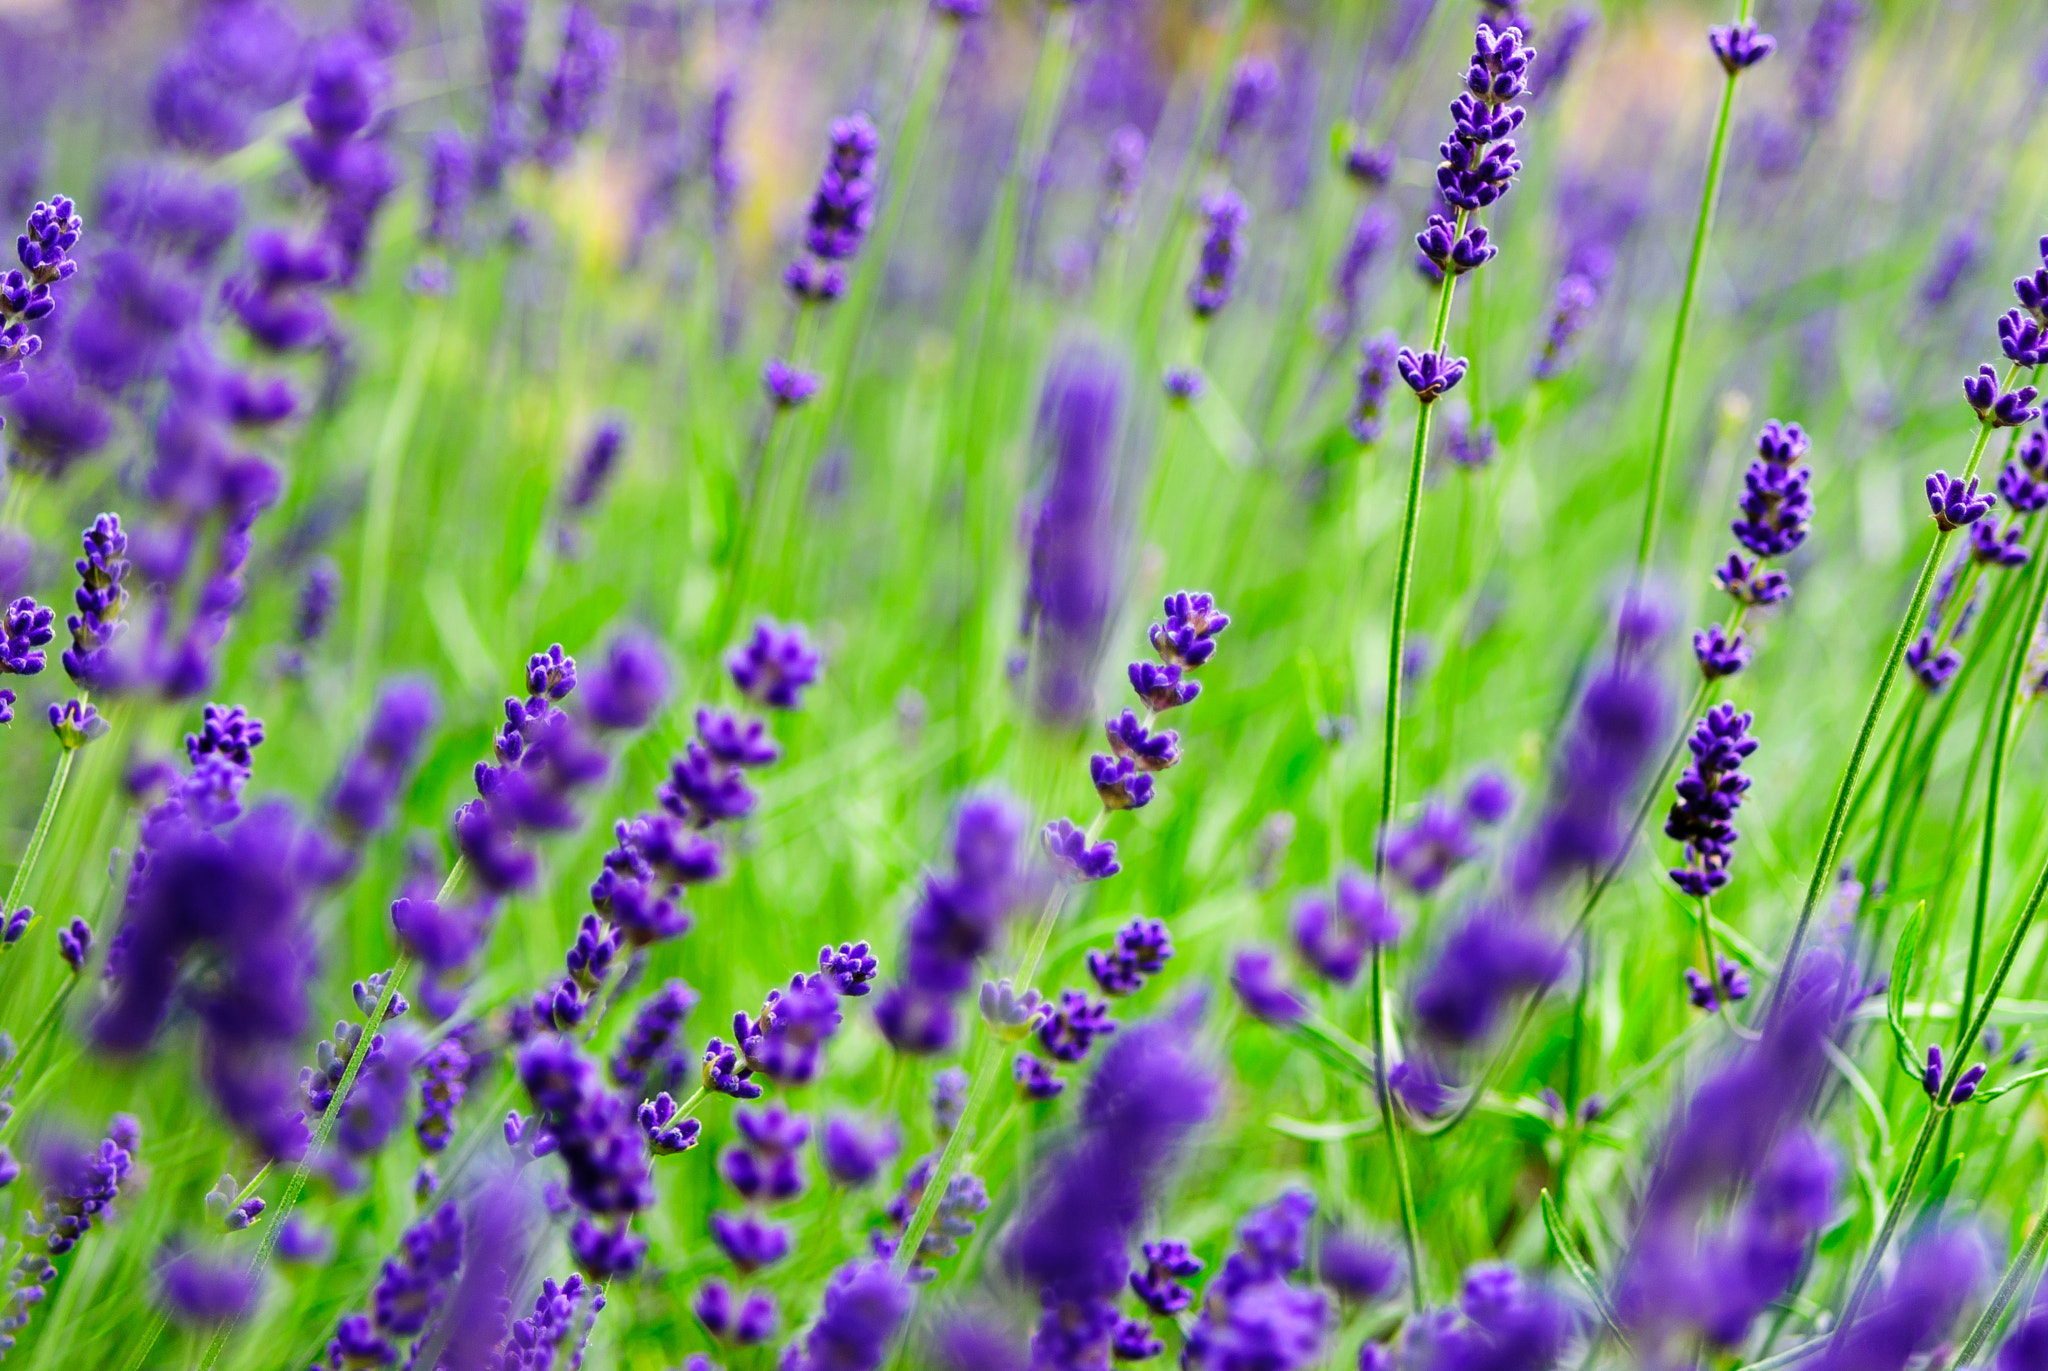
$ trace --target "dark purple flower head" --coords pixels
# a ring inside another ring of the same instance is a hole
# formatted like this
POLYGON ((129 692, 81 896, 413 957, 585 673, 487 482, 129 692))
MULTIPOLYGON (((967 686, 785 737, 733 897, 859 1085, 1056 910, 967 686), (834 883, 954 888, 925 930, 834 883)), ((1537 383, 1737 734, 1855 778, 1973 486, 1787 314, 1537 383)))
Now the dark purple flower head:
POLYGON ((1045 1051, 1058 1061, 1072 1063, 1085 1060, 1097 1038, 1114 1034, 1120 1026, 1111 1016, 1108 1002, 1091 1002, 1083 990, 1067 989, 1051 1002, 1050 1011, 1041 1017, 1037 1031, 1038 1041, 1045 1051))
POLYGON ((1759 32, 1754 21, 1728 26, 1715 26, 1709 29, 1710 46, 1726 72, 1732 76, 1763 61, 1775 51, 1778 42, 1774 37, 1759 32))
POLYGON ((1150 802, 1154 788, 1153 776, 1148 772, 1138 770, 1130 758, 1095 754, 1090 759, 1091 778, 1105 808, 1113 810, 1142 808, 1150 802))
POLYGON ((1737 674, 1747 668, 1752 658, 1752 650, 1744 633, 1738 629, 1731 637, 1719 623, 1695 632, 1693 639, 1694 653, 1703 676, 1709 681, 1737 674))
POLYGON ((2040 415, 2040 410, 2033 405, 2038 393, 2033 386, 2022 386, 2010 391, 2002 391, 1996 372, 1988 365, 1981 365, 1976 375, 1964 378, 1963 385, 1967 401, 1983 423, 1993 427, 2019 427, 2031 422, 2040 415))
POLYGON ((821 949, 819 956, 819 970, 839 996, 846 997, 862 997, 870 992, 870 983, 878 973, 878 963, 866 941, 840 944, 836 950, 829 945, 821 949))
POLYGON ((727 1045, 719 1038, 713 1037, 707 1042, 702 1055, 702 1078, 704 1087, 714 1093, 724 1094, 737 1099, 752 1099, 761 1097, 762 1087, 750 1080, 754 1073, 751 1065, 744 1063, 738 1049, 727 1045))
POLYGON ((1386 398, 1396 374, 1398 354, 1402 351, 1397 336, 1389 329, 1361 340, 1361 358, 1356 377, 1356 391, 1348 423, 1351 434, 1361 445, 1376 442, 1383 430, 1386 398))
POLYGON ((1012 1077, 1020 1099, 1029 1102, 1044 1102, 1056 1098, 1064 1092, 1066 1083, 1049 1063, 1027 1052, 1019 1052, 1013 1060, 1012 1077))
POLYGON ((1723 1002, 1738 1003, 1748 998, 1751 987, 1750 978, 1737 963, 1722 955, 1719 959, 1719 975, 1711 982, 1698 968, 1688 967, 1685 973, 1689 1002, 1695 1007, 1710 1013, 1717 1013, 1723 1002))
MULTIPOLYGON (((1731 552, 1725 561, 1715 569, 1715 580, 1720 587, 1739 603, 1755 607, 1779 603, 1790 596, 1789 577, 1781 571, 1763 569, 1761 558, 1745 558, 1739 553, 1731 552)), ((2044 495, 2048 495, 2048 486, 2044 486, 2044 495)))
POLYGON ((2018 444, 2011 459, 2002 469, 1997 483, 1999 494, 2016 514, 2034 513, 2048 505, 2048 430, 2036 429, 2029 432, 2018 444))
POLYGON ((1082 881, 1102 880, 1115 875, 1122 869, 1117 861, 1115 843, 1106 841, 1090 845, 1086 833, 1066 818, 1049 822, 1041 832, 1041 841, 1046 853, 1065 878, 1082 881))
POLYGON ((331 819, 345 832, 360 839, 383 828, 439 711, 433 688, 426 681, 401 679, 386 686, 379 696, 358 748, 341 770, 326 804, 331 819))
POLYGON ((2024 566, 2030 559, 2030 551, 2023 540, 2025 530, 2021 521, 2016 518, 2001 533, 1989 519, 1970 525, 1971 557, 1981 565, 2008 569, 2024 566))
POLYGON ((1143 1304, 1159 1317, 1173 1317, 1193 1304, 1193 1293, 1183 1282, 1199 1274, 1204 1268, 1204 1263, 1191 1252, 1187 1244, 1178 1240, 1167 1239, 1143 1244, 1141 1250, 1146 1264, 1144 1270, 1134 1270, 1129 1277, 1129 1286, 1143 1304))
POLYGON ((1488 241, 1488 229, 1476 224, 1460 235, 1453 221, 1433 214, 1415 240, 1421 255, 1442 271, 1457 277, 1484 265, 1496 255, 1498 249, 1488 241))
POLYGON ((68 926, 58 930, 59 956, 74 974, 82 974, 93 945, 93 929, 81 918, 74 917, 68 926))
POLYGON ((1201 319, 1210 319, 1229 304, 1244 254, 1243 232, 1251 213, 1241 198, 1226 187, 1205 195, 1200 206, 1206 229, 1199 253, 1197 272, 1187 294, 1194 314, 1201 319))
POLYGON ((1466 359, 1446 356, 1433 351, 1415 352, 1403 346, 1396 355, 1396 370, 1421 403, 1430 403, 1457 386, 1469 368, 1466 359))
POLYGON ((1287 981, 1274 954, 1266 948, 1253 947, 1240 950, 1232 963, 1231 984, 1245 1010, 1256 1018, 1277 1025, 1292 1023, 1303 1017, 1307 1011, 1306 1003, 1287 981))
POLYGON ((733 681, 743 694, 769 708, 793 710, 801 707, 803 691, 818 680, 821 659, 812 648, 805 630, 799 625, 783 626, 771 618, 758 619, 751 638, 726 660, 733 681))
POLYGON ((1142 987, 1148 977, 1159 974, 1174 950, 1166 925, 1160 919, 1135 917, 1116 932, 1109 950, 1091 949, 1086 957, 1091 976, 1106 994, 1117 996, 1132 994, 1142 987))
POLYGON ((682 1026, 696 1003, 696 996, 681 979, 670 979, 644 1002, 608 1064, 613 1081, 621 1086, 635 1091, 674 1089, 686 1080, 691 1060, 682 1039, 682 1026))
POLYGON ((1926 479, 1926 492, 1929 505, 1938 527, 1946 532, 1975 523, 1990 511, 1997 502, 1997 497, 1987 492, 1980 493, 1977 478, 1971 477, 1966 483, 1961 477, 1952 477, 1944 470, 1938 470, 1926 479))
POLYGON ((1952 646, 1944 645, 1936 650, 1933 632, 1924 630, 1906 650, 1905 664, 1921 685, 1931 693, 1938 693, 1946 686, 1963 664, 1961 654, 1952 646))
MULTIPOLYGON (((638 1107, 636 1118, 651 1150, 657 1156, 672 1155, 688 1150, 696 1145, 701 1135, 702 1123, 693 1117, 679 1117, 680 1108, 674 1098, 666 1091, 662 1091, 654 1099, 643 1101, 638 1107)), ((751 1196, 759 1191, 742 1188, 742 1193, 751 1196)), ((792 1183, 787 1192, 794 1194, 798 1186, 792 1183)))
POLYGON ((754 767, 769 765, 780 759, 781 751, 768 731, 765 720, 748 718, 700 707, 695 716, 697 736, 707 752, 718 761, 731 766, 754 767))
POLYGON ((88 689, 103 684, 111 669, 110 647, 126 627, 122 619, 129 597, 124 585, 130 566, 126 556, 129 542, 118 515, 104 512, 82 534, 84 556, 73 562, 81 581, 73 596, 78 612, 66 618, 73 644, 60 655, 67 674, 82 688, 88 689))
POLYGON ((0 672, 27 676, 40 674, 46 667, 46 653, 40 650, 54 639, 54 611, 24 596, 7 605, 0 621, 0 672))
POLYGON ((2038 367, 2048 360, 2048 339, 2040 322, 2014 309, 1999 318, 1997 329, 2003 354, 2011 361, 2023 367, 2038 367))
POLYGON ((1184 673, 1186 669, 1177 663, 1132 662, 1127 673, 1134 693, 1152 709, 1160 711, 1189 703, 1200 694, 1200 683, 1184 673))

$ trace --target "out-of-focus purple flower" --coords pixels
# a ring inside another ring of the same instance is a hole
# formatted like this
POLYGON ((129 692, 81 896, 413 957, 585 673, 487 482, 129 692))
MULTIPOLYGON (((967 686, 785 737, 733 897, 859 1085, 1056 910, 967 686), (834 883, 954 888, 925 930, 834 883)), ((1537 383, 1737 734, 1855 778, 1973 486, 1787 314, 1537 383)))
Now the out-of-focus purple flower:
POLYGON ((1327 1299, 1321 1293, 1292 1283, 1289 1278, 1305 1264, 1308 1225, 1314 1210, 1313 1198, 1297 1190, 1249 1216, 1239 1231, 1239 1243, 1208 1290, 1202 1311, 1186 1337, 1185 1365, 1205 1371, 1235 1371, 1255 1365, 1278 1371, 1299 1371, 1316 1363, 1331 1321, 1327 1299))
POLYGON ((1163 378, 1163 385, 1169 404, 1183 407, 1199 399, 1204 391, 1205 384, 1202 372, 1197 368, 1185 366, 1172 366, 1167 369, 1163 378))
POLYGON ((414 1127, 417 1140, 424 1151, 434 1154, 445 1150, 454 1133, 455 1115, 467 1091, 467 1078, 471 1063, 470 1055, 455 1038, 447 1038, 438 1043, 422 1057, 420 1075, 420 1111, 414 1127))
POLYGON ((422 236, 431 244, 453 245, 462 238, 463 220, 473 188, 475 174, 473 157, 467 139, 458 131, 445 129, 435 133, 428 141, 426 153, 426 198, 428 213, 422 236))
POLYGON ((583 449, 563 498, 565 510, 571 514, 582 514, 595 505, 607 487, 625 447, 628 429, 622 419, 611 417, 600 423, 583 449))
POLYGON ((1323 1233, 1317 1245, 1315 1267, 1319 1280, 1349 1304, 1368 1304, 1382 1300, 1401 1288, 1404 1279, 1400 1256, 1390 1245, 1347 1230, 1332 1229, 1323 1233))
POLYGON ((1915 1356, 1942 1344, 1986 1277, 1987 1257, 1982 1241, 1971 1229, 1935 1228, 1912 1239, 1899 1257, 1898 1268, 1886 1285, 1812 1364, 1820 1371, 1902 1371, 1915 1356))
POLYGON ((1931 693, 1937 693, 1945 687, 1962 665, 1962 656, 1953 646, 1944 645, 1937 649, 1932 631, 1923 631, 1909 646, 1905 655, 1905 665, 1921 685, 1931 693))
POLYGON ((1831 120, 1837 108, 1852 56, 1851 49, 1863 16, 1863 6, 1856 0, 1824 0, 1815 15, 1792 77, 1796 108, 1802 122, 1817 129, 1831 120))
POLYGON ((1545 44, 1530 72, 1531 96, 1547 96, 1566 81, 1582 48, 1598 26, 1598 13, 1584 5, 1572 5, 1556 15, 1551 21, 1556 26, 1545 30, 1545 44))
POLYGON ((667 664, 659 643, 649 634, 630 630, 615 637, 596 668, 587 673, 584 683, 584 708, 592 722, 602 729, 630 730, 644 727, 666 703, 670 682, 667 664))
POLYGON ((838 1268, 827 1285, 819 1318, 800 1343, 785 1348, 780 1365, 784 1371, 877 1371, 914 1300, 910 1288, 882 1261, 854 1262, 838 1268))
POLYGON ((751 638, 727 659, 728 672, 741 692, 765 707, 790 711, 802 707, 802 692, 817 681, 821 662, 801 625, 785 626, 765 617, 757 622, 751 638))
POLYGON ((1116 504, 1124 383, 1124 369, 1112 355, 1090 342, 1068 344, 1054 359, 1041 391, 1036 440, 1048 459, 1042 490, 1029 509, 1029 567, 1022 631, 1034 645, 1033 703, 1042 719, 1075 722, 1092 711, 1095 680, 1121 568, 1124 533, 1116 504))
POLYGON ((2025 566, 2030 559, 2031 553, 2023 540, 2025 529, 2020 519, 2013 519, 2002 532, 1989 519, 1970 525, 1971 558, 1982 566, 2009 569, 2025 566))
POLYGON ((241 1319, 253 1310, 261 1288, 244 1261, 229 1257, 214 1257, 196 1250, 174 1248, 165 1253, 157 1265, 156 1278, 160 1299, 177 1322, 189 1327, 214 1327, 241 1319))
POLYGON ((519 1057, 519 1075, 535 1107, 545 1116, 568 1175, 568 1193, 584 1209, 600 1215, 628 1214, 647 1207, 654 1199, 650 1159, 645 1139, 628 1101, 605 1088, 595 1063, 564 1037, 542 1034, 529 1043, 519 1057))
POLYGON ((1276 956, 1269 949, 1254 947, 1240 950, 1232 963, 1231 986, 1247 1012, 1268 1023, 1283 1025, 1297 1021, 1307 1013, 1307 1005, 1299 994, 1286 980, 1276 956))
POLYGON ((1011 801, 999 795, 981 795, 964 802, 957 817, 952 844, 953 870, 949 875, 927 874, 921 897, 907 921, 902 977, 879 997, 875 1011, 878 1024, 898 1051, 934 1052, 950 1044, 955 1030, 954 1002, 972 986, 977 961, 994 947, 1007 917, 1026 888, 1021 855, 1022 816, 1011 801))
POLYGON ((331 821, 345 834, 358 841, 384 828, 391 810, 438 715, 438 704, 432 686, 423 680, 402 679, 386 686, 379 696, 359 746, 342 769, 326 804, 331 821))
POLYGON ((887 1121, 872 1121, 845 1115, 828 1116, 819 1136, 818 1153, 829 1175, 840 1185, 858 1187, 871 1183, 882 1167, 901 1150, 901 1141, 894 1125, 887 1121))
POLYGON ((1353 982, 1372 948, 1389 945, 1399 936, 1399 918, 1379 887, 1364 873, 1349 869, 1338 878, 1335 899, 1316 891, 1295 902, 1292 927, 1295 944, 1301 956, 1319 975, 1345 986, 1353 982))
POLYGON ((780 411, 800 407, 816 395, 822 383, 819 374, 801 369, 779 358, 771 357, 764 365, 762 373, 763 386, 773 406, 780 411))
POLYGON ((1454 870, 1475 858, 1481 849, 1467 829, 1461 814, 1442 803, 1430 800, 1412 822, 1388 832, 1384 840, 1383 858, 1386 869, 1417 895, 1432 894, 1454 870))
POLYGON ((1147 147, 1146 136, 1138 129, 1128 124, 1115 129, 1106 140, 1103 167, 1104 198, 1101 213, 1103 227, 1112 231, 1126 229, 1135 221, 1138 195, 1142 187, 1147 147))
POLYGON ((564 12, 562 38, 557 63, 537 102, 542 125, 533 151, 544 166, 555 167, 566 161, 576 143, 592 126, 612 80, 620 51, 617 37, 583 4, 571 3, 564 12))
POLYGON ((1551 380, 1562 374, 1572 355, 1574 341, 1589 321, 1600 296, 1599 287, 1592 279, 1576 273, 1568 273, 1560 279, 1555 289, 1543 346, 1532 366, 1532 375, 1538 380, 1551 380))
POLYGON ((1197 272, 1187 292, 1192 310, 1199 319, 1209 319, 1223 310, 1231 299, 1243 255, 1243 231, 1251 215, 1247 206, 1233 191, 1224 187, 1205 196, 1200 206, 1206 229, 1199 253, 1197 272))
POLYGON ((1369 445, 1377 441, 1383 431, 1386 398, 1396 374, 1397 357, 1403 351, 1395 334, 1390 329, 1362 340, 1355 396, 1349 419, 1350 432, 1359 443, 1369 445))
POLYGON ((1280 81, 1278 69, 1271 58, 1257 54, 1241 57, 1230 74, 1218 131, 1217 155, 1227 159, 1236 154, 1240 144, 1278 92, 1280 81))
POLYGON ((1167 1239, 1142 1243, 1141 1251, 1145 1261, 1144 1269, 1131 1271, 1128 1281, 1131 1290, 1151 1312, 1161 1317, 1172 1317, 1191 1306, 1195 1293, 1182 1283, 1201 1273, 1205 1264, 1193 1254, 1186 1243, 1178 1240, 1167 1239))
POLYGON ((1065 1367, 1098 1364, 1119 1321, 1115 1305, 1130 1276, 1129 1249, 1150 1204, 1192 1132, 1210 1117, 1216 1097, 1216 1081, 1189 1049, 1189 1025, 1176 1016, 1137 1024, 1108 1048, 1080 1103, 1080 1128, 1068 1144, 1038 1171, 1006 1246, 1005 1264, 1019 1280, 1038 1290, 1044 1314, 1033 1341, 1034 1364, 1065 1367))

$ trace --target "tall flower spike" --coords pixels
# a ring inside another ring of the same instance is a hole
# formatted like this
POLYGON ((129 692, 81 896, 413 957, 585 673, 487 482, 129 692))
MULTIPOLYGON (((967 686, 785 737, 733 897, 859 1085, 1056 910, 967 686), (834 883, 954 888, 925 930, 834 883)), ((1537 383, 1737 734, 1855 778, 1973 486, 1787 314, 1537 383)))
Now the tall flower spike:
POLYGON ((2010 391, 2001 390, 1998 375, 1990 365, 1981 365, 1975 375, 1963 378, 1963 387, 1967 402, 1983 422, 1993 427, 2019 427, 2031 422, 2040 415, 2040 410, 2033 405, 2038 393, 2034 387, 2024 385, 2010 391))
POLYGON ((1397 335, 1388 329, 1361 341, 1361 358, 1356 375, 1356 390, 1348 423, 1351 434, 1360 444, 1370 445, 1380 437, 1384 427, 1386 399, 1396 375, 1396 359, 1401 350, 1397 335))
POLYGON ((1730 822, 1752 781, 1739 769, 1759 744, 1747 734, 1754 715, 1737 712, 1730 703, 1714 707, 1699 721, 1687 743, 1694 760, 1674 786, 1677 796, 1666 821, 1665 833, 1682 844, 1687 864, 1668 873, 1683 893, 1704 899, 1726 885, 1738 832, 1730 822))

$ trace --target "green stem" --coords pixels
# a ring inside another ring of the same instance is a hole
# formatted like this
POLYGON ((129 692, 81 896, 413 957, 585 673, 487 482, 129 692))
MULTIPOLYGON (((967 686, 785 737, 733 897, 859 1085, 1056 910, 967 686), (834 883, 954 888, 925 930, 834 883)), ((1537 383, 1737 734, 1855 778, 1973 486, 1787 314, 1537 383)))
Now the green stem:
POLYGON ((1967 1023, 1973 1011, 1993 873, 2001 789, 2027 653, 2048 592, 2048 578, 2039 574, 2045 550, 2037 545, 2026 571, 2029 581, 2026 608, 2017 631, 2013 634, 2005 665, 1991 707, 1996 713, 1997 722, 1990 758, 1969 951, 1958 1023, 1967 1023))
POLYGON ((1375 944, 1371 956, 1370 983, 1372 1008, 1373 1070, 1374 1090, 1394 1169, 1412 1306, 1419 1314, 1426 1306, 1426 1291, 1415 1199, 1398 1117, 1392 1101, 1385 1058, 1384 995, 1384 948, 1375 944))
POLYGON ((429 367, 440 332, 442 313, 439 304, 428 302, 414 317, 398 381, 373 451, 360 557, 358 615, 352 658, 352 684, 359 692, 367 687, 370 665, 381 635, 397 501, 404 456, 421 404, 429 367))
POLYGON ((1950 1364, 1960 1367, 1972 1365, 2027 1276, 2037 1262, 2048 1236, 2048 1207, 2044 1207, 2031 1228, 2020 1252, 2016 1255, 2002 1279, 1993 1299, 1984 1310, 1970 1332, 1959 1354, 1950 1364))
MULTIPOLYGON (((252 1277, 259 1279, 266 1268, 285 1223, 302 1194, 311 1171, 332 1132, 391 1003, 412 965, 412 953, 403 950, 387 975, 377 1001, 364 1024, 342 1076, 316 1126, 308 1146, 289 1177, 276 1210, 265 1230, 250 1268, 252 1277)), ((198 1371, 211 1371, 237 1326, 231 1320, 216 1332, 199 1361, 198 1371)), ((443 903, 453 895, 465 871, 465 862, 458 857, 436 896, 443 903)))
MULTIPOLYGON (((1727 76, 1719 108, 1677 319, 1674 328, 1664 382, 1636 560, 1637 580, 1646 573, 1654 552, 1675 410, 1675 402, 1703 262, 1722 181, 1738 73, 1730 72, 1727 76)), ((1741 0, 1737 22, 1747 19, 1749 0, 1741 0)))
MULTIPOLYGON (((1908 610, 1900 622, 1836 792, 1824 840, 1766 1011, 1767 1016, 1776 1013, 1797 960, 1814 910, 1827 881, 1845 835, 1848 804, 1870 742, 1888 699, 1906 650, 1923 615, 1950 531, 1938 528, 1927 552, 1908 610)), ((1987 420, 1980 420, 1976 438, 1961 478, 1967 480, 1975 474, 1994 426, 1987 420)), ((1999 389, 2009 388, 2020 367, 2016 362, 2009 367, 1999 389)))
MULTIPOLYGON (((10 916, 26 895, 28 883, 46 840, 66 787, 77 753, 77 748, 66 747, 58 759, 27 846, 10 883, 4 905, 0 907, 0 920, 10 916)), ((7 944, 0 952, 11 949, 14 944, 7 944)))
POLYGON ((1937 1126, 1947 1109, 1941 1101, 1933 1101, 1904 1169, 1892 1192, 1883 1224, 1863 1264, 1834 1332, 1835 1345, 1841 1345, 1872 1282, 1897 1227, 1937 1126))

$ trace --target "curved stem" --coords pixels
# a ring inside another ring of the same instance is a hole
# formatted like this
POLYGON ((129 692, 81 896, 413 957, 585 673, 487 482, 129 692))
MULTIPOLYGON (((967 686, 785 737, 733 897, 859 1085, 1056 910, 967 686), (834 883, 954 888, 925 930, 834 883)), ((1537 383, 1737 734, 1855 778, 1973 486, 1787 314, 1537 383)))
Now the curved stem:
POLYGON ((1992 881, 2001 790, 2026 657, 2048 593, 2048 578, 2039 574, 2044 549, 2037 547, 2027 569, 2029 584, 2025 611, 2011 642, 2005 666, 1990 708, 1996 711, 1996 729, 1990 753, 1982 834, 1969 951, 1958 1023, 1967 1023, 1972 1016, 1992 881))
POLYGON ((1834 1332, 1835 1345, 1839 1346, 1850 1328, 1896 1230, 1937 1126, 1947 1111, 1941 1101, 1933 1101, 1904 1169, 1894 1188, 1883 1223, 1863 1263, 1834 1332))
POLYGON ((397 501, 405 451, 420 409, 428 370, 440 333, 442 310, 437 302, 425 302, 414 317, 398 383, 384 417, 372 457, 358 573, 361 585, 351 669, 352 688, 366 690, 371 658, 381 635, 397 501))
POLYGON ((1998 1287, 1993 1299, 1986 1307, 1973 1327, 1960 1352, 1951 1364, 1959 1367, 1972 1365, 2000 1319, 2016 1295, 2020 1286, 2039 1259, 2044 1243, 2048 1243, 2048 1207, 2044 1207, 2031 1228, 2021 1250, 2014 1258, 1998 1287))
MULTIPOLYGON (((1647 570, 1654 551, 1661 508, 1677 392, 1702 265, 1722 181, 1738 73, 1727 74, 1715 127, 1686 275, 1668 357, 1636 558, 1636 574, 1639 581, 1647 570)), ((1741 0, 1737 23, 1747 18, 1750 0, 1741 0)))
MULTIPOLYGON (((318 1122, 306 1150, 293 1169, 271 1222, 267 1225, 250 1266, 251 1276, 259 1279, 274 1251, 282 1228, 301 1195, 313 1167, 330 1136, 397 991, 410 970, 413 959, 410 951, 403 951, 387 975, 377 1001, 367 1018, 342 1076, 318 1122)), ((197 1371, 211 1371, 237 1325, 231 1321, 223 1325, 208 1344, 197 1371)), ((464 860, 458 857, 436 896, 437 902, 445 901, 453 894, 467 868, 464 860)))
MULTIPOLYGON (((1905 653, 1924 612, 1950 531, 1937 528, 1905 615, 1901 619, 1837 789, 1824 837, 1795 926, 1766 1010, 1767 1017, 1776 1013, 1798 957, 1813 913, 1843 842, 1849 802, 1878 721, 1885 707, 1905 653)), ((1990 438, 1992 424, 1981 419, 1970 456, 1962 474, 1965 481, 1974 475, 1990 438)), ((2019 368, 2017 362, 2008 368, 2000 389, 2008 389, 2019 368)))
MULTIPOLYGON (((78 750, 67 746, 57 761, 38 816, 22 858, 12 878, 4 903, 0 908, 0 920, 10 916, 26 895, 28 883, 46 840, 66 787, 78 750)), ((12 949, 13 943, 0 947, 0 954, 12 949)))

